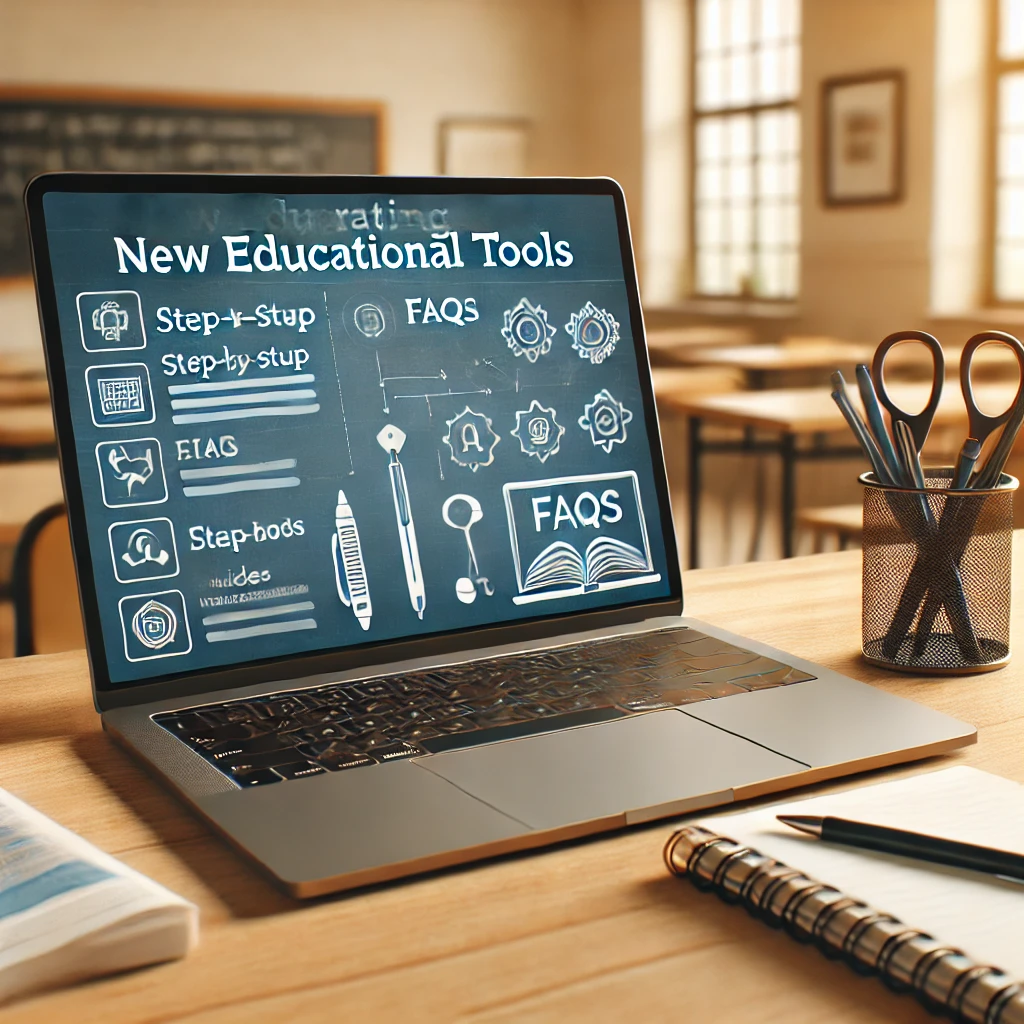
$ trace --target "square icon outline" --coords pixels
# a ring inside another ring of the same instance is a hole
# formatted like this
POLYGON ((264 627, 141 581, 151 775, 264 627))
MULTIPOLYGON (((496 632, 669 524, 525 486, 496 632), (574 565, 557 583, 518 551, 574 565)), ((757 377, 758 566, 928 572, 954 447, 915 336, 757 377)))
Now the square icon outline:
POLYGON ((131 290, 113 290, 109 291, 86 291, 78 293, 75 300, 80 328, 80 335, 85 351, 96 353, 101 352, 136 351, 146 349, 148 341, 145 330, 142 308, 141 297, 138 292, 131 290), (139 318, 139 325, 142 338, 142 345, 110 347, 90 348, 86 342, 86 333, 80 298, 99 295, 133 295, 137 301, 139 318))
POLYGON ((159 439, 151 437, 133 438, 118 441, 103 441, 96 443, 95 454, 101 485, 101 495, 106 508, 121 508, 160 504, 167 502, 169 495, 166 477, 162 461, 162 447, 159 439), (137 443, 154 442, 157 448, 157 458, 160 468, 160 474, 163 482, 164 496, 160 499, 137 502, 130 502, 111 504, 107 499, 102 461, 100 457, 100 448, 105 445, 111 445, 137 443))
POLYGON ((122 628, 124 653, 127 661, 132 663, 169 657, 179 656, 191 653, 193 645, 184 594, 178 589, 154 593, 125 595, 119 599, 118 604, 119 617, 122 628), (140 599, 149 600, 166 596, 172 594, 176 594, 180 597, 183 614, 183 622, 188 640, 188 649, 162 654, 157 653, 143 657, 134 658, 129 655, 126 623, 124 617, 123 605, 125 601, 140 599))
POLYGON ((162 579, 170 579, 176 577, 180 574, 180 564, 176 544, 173 522, 168 517, 156 517, 151 519, 122 521, 113 523, 108 527, 108 539, 114 570, 114 575, 117 582, 125 585, 162 579), (167 523, 170 530, 171 542, 175 566, 175 571, 154 576, 135 578, 126 580, 121 578, 118 573, 118 562, 113 549, 113 540, 112 533, 115 528, 121 526, 141 526, 148 523, 155 523, 157 522, 167 523))
POLYGON ((151 424, 156 420, 156 413, 148 364, 144 363, 122 363, 120 364, 96 364, 86 368, 85 373, 86 390, 88 394, 91 418, 95 427, 102 429, 132 427, 151 424), (145 370, 145 382, 151 408, 150 419, 101 423, 96 420, 93 394, 89 375, 93 371, 113 370, 121 368, 134 368, 141 367, 145 370))

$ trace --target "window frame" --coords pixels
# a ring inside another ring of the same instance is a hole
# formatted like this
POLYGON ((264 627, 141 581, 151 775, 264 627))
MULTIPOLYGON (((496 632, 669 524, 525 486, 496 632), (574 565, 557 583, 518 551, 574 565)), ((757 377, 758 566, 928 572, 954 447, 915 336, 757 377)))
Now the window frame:
MULTIPOLYGON (((801 103, 803 91, 799 86, 793 98, 738 106, 726 106, 700 111, 697 100, 698 76, 698 0, 688 0, 689 73, 688 78, 689 120, 687 169, 688 179, 688 242, 689 256, 686 274, 687 299, 726 303, 739 302, 791 306, 800 299, 800 276, 799 269, 803 248, 802 227, 796 250, 798 267, 796 292, 788 296, 767 296, 748 291, 729 293, 702 292, 697 289, 697 212, 697 140, 699 125, 704 118, 743 115, 754 117, 760 113, 782 110, 793 110, 797 117, 800 130, 797 166, 800 177, 796 198, 799 219, 802 193, 804 135, 801 103)), ((750 252, 756 255, 758 244, 758 207, 756 185, 760 153, 755 130, 753 142, 751 164, 755 187, 752 196, 753 219, 750 252)), ((797 37, 801 71, 803 59, 803 25, 801 17, 800 31, 797 37)), ((797 75, 798 83, 802 86, 801 75, 797 75)))

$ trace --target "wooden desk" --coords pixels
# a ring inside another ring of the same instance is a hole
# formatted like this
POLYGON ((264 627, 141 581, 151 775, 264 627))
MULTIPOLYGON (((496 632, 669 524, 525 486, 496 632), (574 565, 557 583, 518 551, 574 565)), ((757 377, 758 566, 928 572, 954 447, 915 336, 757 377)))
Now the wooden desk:
POLYGON ((652 365, 675 365, 680 354, 693 347, 705 347, 748 345, 753 341, 753 332, 746 328, 715 325, 695 325, 682 327, 649 329, 646 333, 647 345, 652 365))
POLYGON ((837 368, 844 370, 871 359, 872 351, 870 347, 831 339, 819 339, 812 343, 751 345, 681 348, 674 353, 674 360, 681 365, 730 368, 742 371, 746 375, 748 386, 754 390, 764 390, 771 375, 812 371, 820 371, 822 375, 822 388, 826 386, 829 374, 837 368))
MULTIPOLYGON (((799 1024, 935 1023, 917 1004, 766 928, 743 912, 668 876, 660 856, 671 822, 303 905, 281 894, 205 828, 101 732, 91 704, 84 653, 75 652, 0 663, 0 776, 3 786, 103 848, 199 904, 202 945, 184 960, 17 1003, 2 1013, 4 1024, 189 1020, 195 1024, 264 1021, 521 1021, 785 1021, 799 1024)), ((1020 744, 1024 721, 1024 618, 1014 617, 1014 662, 990 676, 927 680, 886 673, 860 661, 860 552, 847 552, 684 574, 689 612, 972 722, 980 731, 980 744, 948 757, 867 777, 871 780, 964 762, 1024 781, 1020 744)), ((1024 535, 1016 536, 1015 608, 1024 604, 1024 535)))
POLYGON ((48 382, 45 377, 6 377, 0 376, 0 407, 13 405, 45 403, 49 406, 50 396, 48 382))
MULTIPOLYGON (((782 464, 781 511, 783 555, 788 558, 794 553, 795 469, 798 461, 844 458, 861 458, 866 470, 870 468, 860 448, 854 444, 847 426, 827 387, 760 391, 712 395, 678 394, 663 386, 657 397, 664 406, 689 418, 689 564, 692 569, 699 565, 699 529, 703 455, 710 452, 766 452, 779 454, 782 464), (743 430, 742 441, 705 441, 701 429, 706 421, 743 430), (843 435, 844 443, 840 446, 826 444, 829 435, 843 435), (776 440, 756 439, 756 429, 776 434, 776 440), (800 440, 810 440, 810 445, 798 446, 800 440)), ((994 414, 1008 407, 1016 394, 1018 384, 981 384, 974 388, 979 407, 994 414)), ((937 427, 966 424, 966 412, 959 388, 946 386, 933 423, 937 427)), ((913 413, 925 407, 931 384, 891 384, 889 394, 898 406, 913 413)), ((860 406, 856 387, 849 388, 850 395, 860 406)))

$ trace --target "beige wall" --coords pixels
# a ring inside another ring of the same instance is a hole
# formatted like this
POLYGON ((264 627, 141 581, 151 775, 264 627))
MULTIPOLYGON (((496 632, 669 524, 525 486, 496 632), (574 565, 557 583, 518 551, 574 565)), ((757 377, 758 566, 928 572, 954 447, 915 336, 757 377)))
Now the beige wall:
POLYGON ((829 0, 804 0, 802 99, 804 138, 802 225, 803 235, 800 312, 801 329, 871 341, 897 329, 922 328, 929 306, 932 195, 934 50, 935 46, 934 0, 858 0, 854 4, 829 0), (833 208, 822 206, 820 179, 820 84, 827 77, 892 68, 902 69, 906 77, 905 108, 905 198, 898 204, 833 208))

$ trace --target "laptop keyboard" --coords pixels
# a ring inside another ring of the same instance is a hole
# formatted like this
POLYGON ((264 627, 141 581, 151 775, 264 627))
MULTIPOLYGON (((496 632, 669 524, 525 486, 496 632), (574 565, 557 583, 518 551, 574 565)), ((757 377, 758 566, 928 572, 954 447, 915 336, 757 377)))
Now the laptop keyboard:
POLYGON ((242 787, 258 786, 530 734, 608 720, 628 715, 813 679, 813 675, 683 626, 454 665, 435 669, 382 676, 157 714, 153 719, 242 787))

